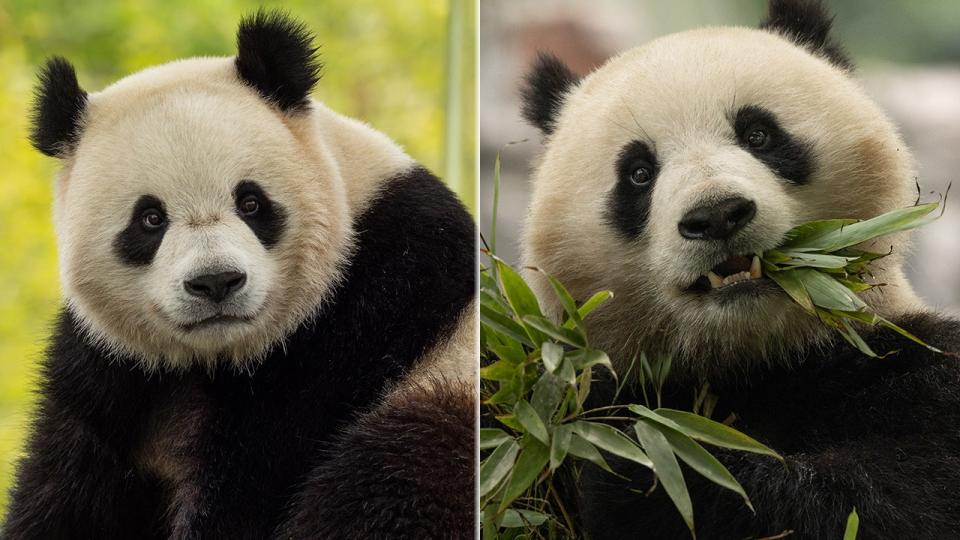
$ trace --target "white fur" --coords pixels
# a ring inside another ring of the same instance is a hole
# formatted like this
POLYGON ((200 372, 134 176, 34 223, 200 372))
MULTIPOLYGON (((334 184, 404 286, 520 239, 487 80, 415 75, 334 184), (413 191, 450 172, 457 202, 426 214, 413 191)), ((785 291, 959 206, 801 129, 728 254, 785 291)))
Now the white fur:
MULTIPOLYGON (((694 280, 730 255, 761 252, 780 243, 790 228, 808 220, 845 217, 866 218, 912 203, 915 192, 912 160, 896 129, 851 76, 773 33, 746 28, 708 28, 669 35, 615 57, 571 90, 534 176, 531 206, 524 233, 524 264, 539 267, 562 280, 580 300, 601 289, 613 290, 615 298, 591 318, 591 341, 625 364, 638 350, 675 355, 677 365, 695 371, 748 368, 726 364, 731 357, 750 355, 767 362, 820 343, 833 336, 783 294, 722 303, 683 292, 694 280), (815 169, 810 183, 802 186, 789 185, 733 142, 732 116, 739 107, 756 104, 773 112, 787 132, 812 144, 815 169), (617 181, 615 165, 619 150, 636 138, 651 143, 660 162, 647 228, 640 239, 625 242, 606 220, 608 195, 617 181), (726 251, 681 237, 676 226, 682 215, 702 200, 740 194, 757 203, 757 215, 726 251)), ((888 285, 867 299, 887 316, 913 308, 917 301, 900 268, 906 237, 880 241, 877 250, 896 244, 894 255, 883 261, 875 277, 888 285)), ((528 274, 544 299, 554 298, 550 288, 535 271, 528 274)), ((550 312, 559 313, 557 302, 550 302, 550 312)))
POLYGON ((65 158, 55 189, 55 219, 58 233, 62 287, 69 306, 91 338, 114 351, 138 358, 146 368, 183 368, 198 362, 211 366, 222 360, 244 370, 318 310, 334 287, 353 248, 352 219, 366 208, 386 178, 414 164, 410 157, 384 135, 359 122, 342 117, 314 101, 305 113, 286 115, 271 106, 236 77, 232 58, 189 59, 144 70, 90 96, 76 152, 65 158), (146 193, 163 200, 171 223, 152 264, 140 268, 122 263, 113 251, 114 238, 129 222, 135 201, 146 193), (179 326, 204 317, 211 310, 184 292, 183 280, 222 269, 247 272, 247 285, 223 307, 226 313, 251 317, 250 322, 186 331, 179 326), (268 251, 235 213, 232 189, 241 180, 254 180, 287 211, 286 229, 278 244, 268 251))

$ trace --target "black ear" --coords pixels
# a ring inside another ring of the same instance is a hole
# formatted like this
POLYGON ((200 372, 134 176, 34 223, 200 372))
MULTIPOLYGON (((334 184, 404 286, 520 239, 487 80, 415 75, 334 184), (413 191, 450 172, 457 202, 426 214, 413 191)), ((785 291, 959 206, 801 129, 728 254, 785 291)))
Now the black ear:
POLYGON ((309 94, 320 77, 321 65, 316 55, 318 49, 312 45, 313 37, 304 24, 279 11, 267 11, 260 9, 252 16, 241 19, 237 35, 238 52, 235 63, 239 77, 252 86, 266 99, 276 104, 284 112, 295 112, 303 109, 309 104, 309 94))
POLYGON ((814 54, 824 57, 836 66, 848 71, 853 71, 853 64, 841 46, 834 41, 830 35, 833 19, 819 0, 770 0, 768 18, 761 23, 760 28, 780 33, 794 41, 798 45, 806 48, 814 54))
POLYGON ((522 103, 522 113, 525 119, 538 128, 546 135, 551 134, 555 128, 555 123, 566 95, 570 88, 579 81, 579 77, 572 72, 561 60, 550 54, 540 53, 532 68, 525 78, 521 91, 522 103))
POLYGON ((49 59, 38 74, 39 83, 35 91, 30 139, 33 146, 46 155, 54 157, 63 157, 71 151, 79 139, 80 127, 87 102, 87 93, 80 88, 74 68, 65 58, 55 56, 49 59))

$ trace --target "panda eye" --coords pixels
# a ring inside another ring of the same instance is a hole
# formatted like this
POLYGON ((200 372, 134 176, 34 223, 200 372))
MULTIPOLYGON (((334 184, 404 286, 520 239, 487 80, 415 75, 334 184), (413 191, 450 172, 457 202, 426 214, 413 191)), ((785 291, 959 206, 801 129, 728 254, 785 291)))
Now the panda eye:
POLYGON ((160 210, 153 208, 149 208, 142 213, 141 221, 144 227, 148 230, 156 230, 162 228, 166 223, 166 218, 160 210))
POLYGON ((746 141, 749 147, 755 149, 760 149, 766 146, 770 138, 768 132, 765 128, 759 126, 750 130, 746 138, 746 141))
POLYGON ((633 169, 633 170, 630 174, 630 180, 633 185, 639 187, 643 187, 649 184, 653 178, 653 173, 650 165, 642 164, 633 169))
POLYGON ((239 211, 245 216, 251 216, 256 214, 260 208, 260 202, 256 195, 248 195, 242 198, 238 204, 239 211))

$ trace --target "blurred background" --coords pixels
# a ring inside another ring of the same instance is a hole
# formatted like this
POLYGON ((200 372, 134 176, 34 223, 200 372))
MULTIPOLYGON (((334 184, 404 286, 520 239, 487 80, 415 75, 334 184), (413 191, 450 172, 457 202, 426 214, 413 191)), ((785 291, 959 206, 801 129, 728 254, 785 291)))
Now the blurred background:
POLYGON ((27 121, 36 69, 48 55, 61 54, 75 63, 81 86, 92 92, 136 70, 183 57, 233 55, 237 21, 260 6, 285 8, 315 32, 325 67, 314 96, 341 113, 363 119, 401 144, 416 159, 445 179, 473 211, 475 201, 475 60, 476 0, 407 0, 399 3, 374 0, 343 0, 264 2, 249 0, 163 0, 76 2, 57 0, 0 0, 0 193, 0 284, 0 522, 2 522, 14 463, 21 451, 37 380, 36 367, 60 302, 51 212, 51 190, 56 161, 35 151, 27 142, 27 121))
MULTIPOLYGON (((549 51, 562 58, 576 73, 587 74, 615 53, 644 43, 657 36, 705 25, 733 25, 756 26, 766 13, 766 0, 686 0, 678 3, 659 0, 482 0, 480 12, 479 35, 479 67, 480 225, 483 234, 489 234, 491 221, 493 165, 498 151, 502 157, 502 175, 497 234, 497 253, 514 264, 518 259, 518 234, 527 209, 528 174, 541 149, 540 133, 521 120, 518 88, 537 51, 549 51)), ((834 34, 849 52, 869 94, 890 114, 915 154, 919 169, 919 180, 925 192, 943 192, 951 181, 960 185, 960 4, 955 0, 823 0, 835 15, 834 34)), ((908 275, 927 304, 960 313, 960 199, 954 191, 943 218, 915 233, 916 248, 908 263, 908 275)))

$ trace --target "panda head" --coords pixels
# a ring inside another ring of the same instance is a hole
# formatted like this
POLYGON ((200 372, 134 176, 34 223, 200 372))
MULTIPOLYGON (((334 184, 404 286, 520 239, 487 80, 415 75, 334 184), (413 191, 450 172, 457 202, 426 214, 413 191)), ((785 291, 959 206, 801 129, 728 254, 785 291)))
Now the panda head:
MULTIPOLYGON (((612 289, 615 298, 594 317, 593 336, 600 345, 626 362, 637 350, 674 355, 679 364, 695 369, 734 369, 756 358, 765 361, 787 357, 830 336, 818 321, 804 312, 768 279, 758 277, 753 256, 780 245, 789 229, 808 220, 832 218, 867 218, 912 203, 916 192, 912 161, 894 126, 868 97, 852 75, 852 65, 829 34, 831 19, 817 1, 774 0, 762 28, 705 28, 666 36, 615 57, 581 80, 555 58, 541 55, 523 89, 524 115, 544 133, 547 147, 534 175, 531 209, 524 231, 524 262, 559 277, 582 300, 600 289, 612 289)), ((893 242, 895 256, 884 260, 875 278, 888 285, 871 301, 883 313, 902 309, 916 300, 897 263, 905 240, 896 238, 876 248, 886 252, 893 242)), ((539 282, 543 298, 552 298, 549 285, 539 282)))
POLYGON ((41 72, 34 117, 32 142, 39 150, 62 161, 55 188, 55 208, 62 286, 70 309, 89 338, 116 354, 138 358, 145 366, 181 368, 197 363, 229 362, 240 368, 260 357, 314 313, 335 286, 351 246, 350 222, 341 173, 310 125, 317 108, 308 95, 320 74, 310 34, 299 24, 277 13, 260 12, 240 23, 236 57, 190 59, 146 69, 91 95, 81 90, 72 65, 54 57, 41 72))

